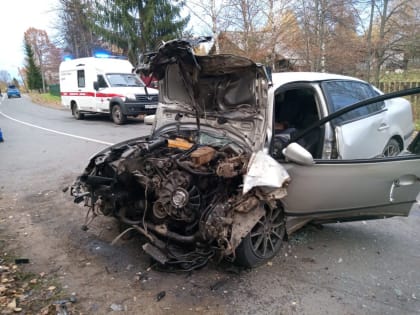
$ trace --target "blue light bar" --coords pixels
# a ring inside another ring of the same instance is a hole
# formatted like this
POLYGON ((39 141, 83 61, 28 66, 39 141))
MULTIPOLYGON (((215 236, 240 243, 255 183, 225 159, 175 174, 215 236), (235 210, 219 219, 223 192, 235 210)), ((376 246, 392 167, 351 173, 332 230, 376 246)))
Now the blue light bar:
POLYGON ((99 53, 95 53, 94 56, 94 57, 99 58, 108 58, 112 57, 111 55, 103 52, 97 52, 99 53))

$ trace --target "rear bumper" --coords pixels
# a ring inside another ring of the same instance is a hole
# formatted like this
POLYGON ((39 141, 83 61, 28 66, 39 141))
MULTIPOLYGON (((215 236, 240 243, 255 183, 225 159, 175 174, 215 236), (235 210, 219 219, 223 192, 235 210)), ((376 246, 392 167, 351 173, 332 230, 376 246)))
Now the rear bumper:
POLYGON ((21 97, 20 93, 7 93, 7 96, 10 97, 21 97))

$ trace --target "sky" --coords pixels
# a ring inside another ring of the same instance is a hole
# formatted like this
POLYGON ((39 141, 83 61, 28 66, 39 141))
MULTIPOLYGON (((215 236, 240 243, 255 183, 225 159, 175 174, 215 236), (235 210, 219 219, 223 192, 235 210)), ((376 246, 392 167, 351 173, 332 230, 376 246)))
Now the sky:
POLYGON ((54 28, 56 12, 54 12, 58 5, 58 0, 9 0, 6 5, 2 5, 2 13, 0 19, 0 36, 1 40, 0 59, 0 70, 4 70, 8 71, 12 78, 21 79, 18 73, 18 67, 22 67, 24 63, 23 37, 26 30, 31 27, 47 31, 50 39, 53 39, 54 33, 54 28))
MULTIPOLYGON (((1 41, 0 58, 0 70, 5 70, 10 74, 11 79, 15 78, 20 81, 22 80, 18 72, 18 67, 22 68, 25 62, 25 58, 23 46, 23 42, 24 32, 31 27, 47 31, 49 37, 54 43, 55 32, 54 27, 57 23, 56 16, 57 14, 58 0, 8 0, 7 5, 2 5, 2 13, 0 19, 0 37, 1 41)), ((190 25, 194 25, 197 31, 197 18, 191 13, 191 18, 190 25)))

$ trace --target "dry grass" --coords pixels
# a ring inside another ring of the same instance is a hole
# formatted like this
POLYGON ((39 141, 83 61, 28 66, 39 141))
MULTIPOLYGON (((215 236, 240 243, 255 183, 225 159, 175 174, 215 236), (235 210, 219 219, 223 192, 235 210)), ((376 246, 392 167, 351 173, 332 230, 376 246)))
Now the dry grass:
POLYGON ((54 96, 48 93, 35 93, 31 92, 33 93, 29 93, 29 95, 32 101, 33 102, 40 105, 54 108, 59 109, 63 109, 65 108, 61 105, 61 101, 59 96, 54 96))

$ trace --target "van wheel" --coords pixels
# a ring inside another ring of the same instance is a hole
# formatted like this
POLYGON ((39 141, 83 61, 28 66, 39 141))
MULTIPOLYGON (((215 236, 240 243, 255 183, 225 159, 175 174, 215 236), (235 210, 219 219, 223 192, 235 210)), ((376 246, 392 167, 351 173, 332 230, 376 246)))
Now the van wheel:
POLYGON ((275 256, 280 250, 286 235, 286 228, 284 214, 282 207, 272 208, 266 205, 266 214, 261 218, 236 249, 236 256, 235 263, 247 267, 255 267, 264 263, 275 256))
POLYGON ((75 102, 72 106, 72 114, 76 120, 80 120, 84 119, 84 114, 80 112, 76 103, 75 102))
POLYGON ((117 124, 120 125, 125 123, 127 119, 126 115, 123 114, 120 105, 114 105, 112 108, 112 119, 116 125, 117 124))

